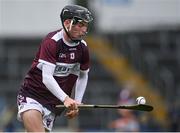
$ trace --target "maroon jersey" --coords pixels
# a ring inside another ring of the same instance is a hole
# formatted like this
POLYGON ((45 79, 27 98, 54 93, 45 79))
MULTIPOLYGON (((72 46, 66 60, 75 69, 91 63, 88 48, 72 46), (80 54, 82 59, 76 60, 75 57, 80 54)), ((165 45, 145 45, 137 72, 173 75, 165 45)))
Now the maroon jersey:
POLYGON ((73 88, 75 84, 79 74, 80 70, 88 70, 89 68, 89 54, 88 49, 86 44, 83 40, 78 44, 72 46, 68 45, 68 43, 64 41, 63 36, 63 30, 59 30, 50 33, 46 36, 42 42, 36 55, 35 59, 34 59, 30 69, 25 77, 23 83, 19 92, 19 94, 24 96, 33 98, 52 111, 53 111, 54 108, 56 104, 61 104, 61 101, 54 96, 46 87, 43 83, 42 80, 42 64, 45 63, 51 65, 55 65, 54 77, 57 82, 62 90, 68 95, 70 96, 73 88))

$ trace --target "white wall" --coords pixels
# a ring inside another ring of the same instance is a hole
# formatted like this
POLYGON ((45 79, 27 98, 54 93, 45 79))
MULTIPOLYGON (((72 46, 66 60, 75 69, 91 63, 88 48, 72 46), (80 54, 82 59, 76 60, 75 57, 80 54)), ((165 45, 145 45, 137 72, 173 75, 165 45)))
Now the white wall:
POLYGON ((20 36, 18 37, 25 36, 30 36, 28 37, 35 36, 43 36, 45 35, 52 30, 55 30, 62 27, 61 24, 59 16, 62 8, 66 5, 69 4, 73 3, 73 0, 0 0, 0 35, 1 37, 12 36, 20 36))
POLYGON ((133 30, 149 29, 153 28, 157 28, 165 26, 180 25, 180 0, 91 0, 90 2, 91 8, 95 13, 97 22, 96 25, 98 30, 102 32, 112 32, 116 31, 133 30))

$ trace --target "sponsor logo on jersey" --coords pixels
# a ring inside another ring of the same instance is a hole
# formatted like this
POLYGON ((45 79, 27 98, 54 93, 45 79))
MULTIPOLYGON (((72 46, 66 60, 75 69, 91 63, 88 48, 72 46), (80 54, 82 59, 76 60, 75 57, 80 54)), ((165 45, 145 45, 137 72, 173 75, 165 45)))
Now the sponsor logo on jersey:
POLYGON ((80 70, 80 64, 79 63, 69 64, 65 63, 61 63, 57 62, 56 65, 55 71, 54 72, 54 76, 68 76, 69 74, 73 74, 78 75, 80 70))

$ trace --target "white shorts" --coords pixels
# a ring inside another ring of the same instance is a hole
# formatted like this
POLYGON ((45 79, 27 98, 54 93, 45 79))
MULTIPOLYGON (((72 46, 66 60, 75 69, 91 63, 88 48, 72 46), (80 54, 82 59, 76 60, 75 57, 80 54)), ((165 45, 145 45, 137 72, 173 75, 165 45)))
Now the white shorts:
POLYGON ((40 103, 33 99, 28 97, 26 97, 26 102, 20 102, 20 105, 18 105, 18 110, 17 119, 20 121, 22 121, 21 114, 22 113, 28 110, 33 109, 38 110, 40 113, 41 111, 41 113, 43 117, 43 125, 47 130, 51 131, 52 129, 55 118, 55 114, 53 113, 49 110, 41 105, 40 103))

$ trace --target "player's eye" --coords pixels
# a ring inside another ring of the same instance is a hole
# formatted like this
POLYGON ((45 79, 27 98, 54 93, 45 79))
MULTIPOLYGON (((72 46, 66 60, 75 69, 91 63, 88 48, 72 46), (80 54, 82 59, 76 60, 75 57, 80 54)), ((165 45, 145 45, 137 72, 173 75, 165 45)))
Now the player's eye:
POLYGON ((85 27, 83 26, 88 27, 88 23, 83 22, 79 22, 76 24, 80 27, 85 27))

